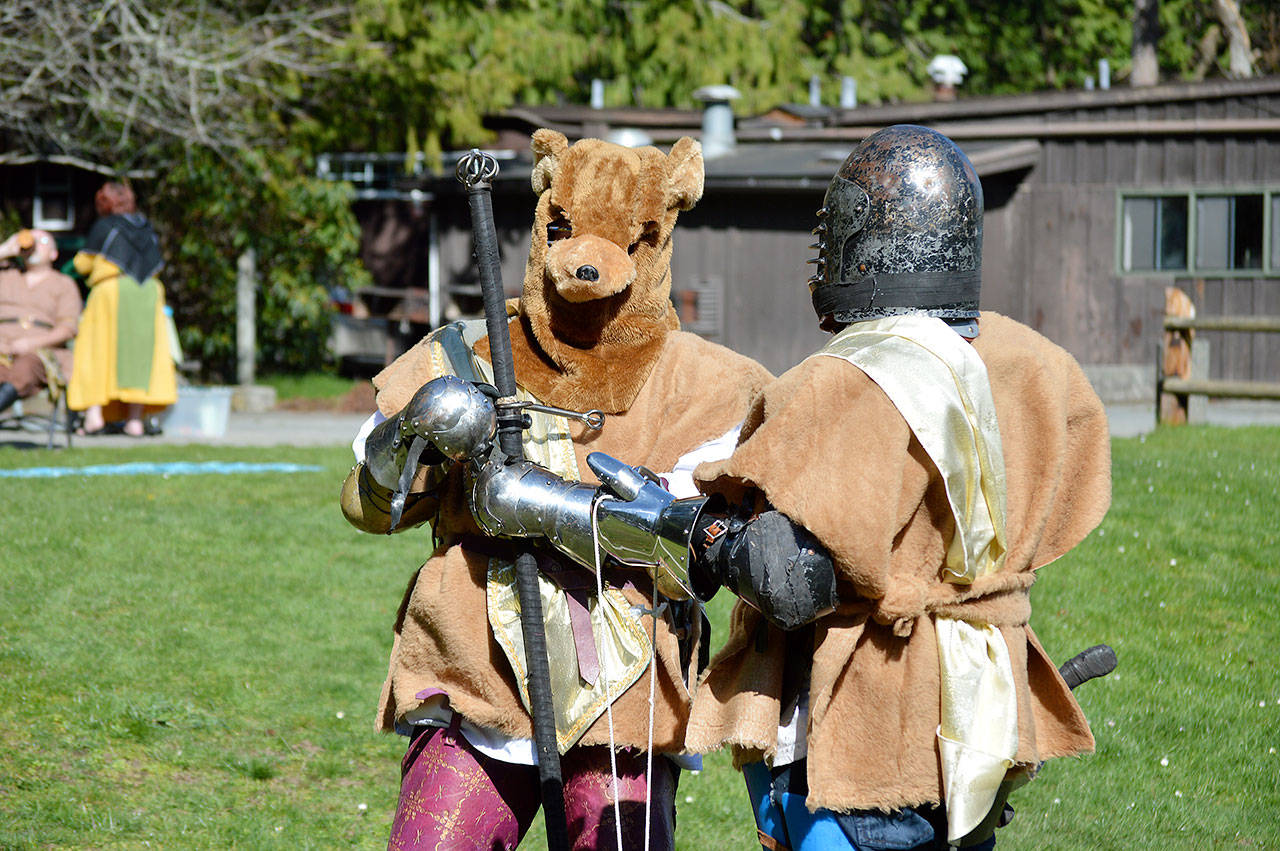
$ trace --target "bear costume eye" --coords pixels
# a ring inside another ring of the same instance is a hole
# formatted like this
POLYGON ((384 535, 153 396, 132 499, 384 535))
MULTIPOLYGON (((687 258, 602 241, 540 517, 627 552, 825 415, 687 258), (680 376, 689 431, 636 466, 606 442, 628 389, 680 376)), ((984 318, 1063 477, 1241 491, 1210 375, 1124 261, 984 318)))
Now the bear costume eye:
POLYGON ((570 238, 573 232, 572 227, 562 209, 553 210, 551 221, 547 224, 547 239, 548 245, 555 241, 570 238))
POLYGON ((659 227, 657 222, 650 221, 645 223, 642 233, 638 240, 630 245, 628 249, 628 254, 634 254, 641 244, 646 245, 652 248, 656 248, 658 243, 659 233, 659 227))

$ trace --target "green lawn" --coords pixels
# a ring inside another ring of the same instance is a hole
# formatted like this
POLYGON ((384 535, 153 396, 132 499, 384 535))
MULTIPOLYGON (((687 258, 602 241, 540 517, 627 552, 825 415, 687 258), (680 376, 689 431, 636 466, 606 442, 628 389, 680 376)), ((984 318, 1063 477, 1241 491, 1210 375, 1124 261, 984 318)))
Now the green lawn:
MULTIPOLYGON (((0 848, 385 848, 403 743, 372 731, 372 718, 390 641, 390 623, 407 580, 429 546, 425 533, 373 538, 350 530, 337 511, 337 489, 350 464, 346 448, 249 450, 162 446, 53 452, 0 449, 0 469, 144 461, 280 461, 321 466, 319 472, 0 479, 0 848)), ((1117 674, 1082 687, 1079 694, 1099 741, 1096 756, 1052 763, 1013 800, 1019 815, 999 836, 1003 848, 1280 847, 1280 680, 1272 655, 1280 644, 1280 549, 1276 527, 1280 468, 1280 429, 1184 428, 1115 443, 1115 505, 1103 526, 1072 554, 1046 569, 1034 592, 1036 630, 1055 659, 1107 640, 1121 657, 1117 674)), ((681 781, 678 844, 681 849, 758 849, 739 781, 720 755, 681 781)), ((722 639, 726 598, 712 604, 722 639)))
POLYGON ((347 378, 331 373, 313 372, 300 374, 276 374, 261 376, 257 379, 258 383, 276 388, 278 400, 304 399, 313 400, 332 400, 340 398, 365 382, 355 379, 347 378))

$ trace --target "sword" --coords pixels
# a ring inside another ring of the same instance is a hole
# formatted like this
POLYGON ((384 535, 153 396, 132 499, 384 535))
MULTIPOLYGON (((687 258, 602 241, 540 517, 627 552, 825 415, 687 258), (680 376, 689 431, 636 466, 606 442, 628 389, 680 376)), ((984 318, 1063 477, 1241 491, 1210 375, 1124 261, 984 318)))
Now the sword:
MULTIPOLYGON (((498 447, 510 462, 523 460, 523 433, 526 407, 516 400, 516 383, 492 207, 492 181, 499 171, 496 158, 474 149, 459 160, 454 174, 467 191, 474 236, 474 250, 482 291, 495 385, 500 396, 496 401, 498 447)), ((521 611, 521 625, 528 667, 527 681, 538 761, 539 779, 549 849, 569 849, 560 760, 558 752, 536 558, 526 545, 521 545, 516 558, 516 582, 521 611)))

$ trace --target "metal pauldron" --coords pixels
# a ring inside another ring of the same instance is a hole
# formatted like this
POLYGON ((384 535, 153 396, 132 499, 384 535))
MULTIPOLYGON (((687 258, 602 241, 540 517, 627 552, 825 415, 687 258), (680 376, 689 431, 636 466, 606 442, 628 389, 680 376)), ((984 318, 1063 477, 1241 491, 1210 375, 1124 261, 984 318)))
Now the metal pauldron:
POLYGON ((570 482, 529 461, 509 462, 496 449, 475 474, 471 491, 473 515, 485 533, 499 537, 544 537, 557 549, 588 569, 595 569, 597 540, 600 550, 624 564, 647 567, 660 593, 677 600, 690 598, 688 542, 704 498, 679 500, 628 466, 602 453, 592 453, 587 462, 605 484, 599 488, 579 482, 570 482), (596 511, 596 536, 593 532, 592 511, 596 511))
POLYGON ((365 461, 370 473, 379 484, 393 490, 398 490, 408 460, 409 446, 414 437, 421 437, 434 448, 433 459, 437 463, 443 460, 462 461, 482 455, 492 441, 496 426, 494 403, 472 383, 451 375, 435 378, 423 385, 399 413, 375 427, 366 438, 365 461))

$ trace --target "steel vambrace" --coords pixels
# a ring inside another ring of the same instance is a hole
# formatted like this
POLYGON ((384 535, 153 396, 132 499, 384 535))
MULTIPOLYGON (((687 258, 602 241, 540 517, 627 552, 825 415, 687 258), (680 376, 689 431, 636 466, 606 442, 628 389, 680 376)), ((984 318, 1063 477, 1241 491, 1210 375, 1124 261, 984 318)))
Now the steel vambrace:
POLYGON ((661 594, 674 600, 690 599, 688 542, 704 498, 679 500, 635 470, 602 453, 592 453, 587 460, 604 484, 598 488, 584 483, 567 481, 530 461, 508 462, 497 453, 476 472, 472 489, 472 512, 477 522, 488 535, 516 538, 545 537, 552 546, 587 568, 594 569, 597 539, 600 550, 625 564, 647 568, 661 594), (593 535, 592 511, 596 511, 597 538, 593 535))
POLYGON ((812 534, 776 510, 769 510, 747 520, 728 516, 707 514, 700 519, 694 547, 696 553, 694 579, 700 598, 709 599, 720 586, 726 587, 763 614, 769 622, 784 630, 797 629, 833 611, 838 601, 833 561, 828 552, 812 534))

